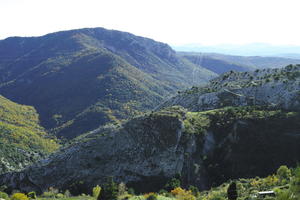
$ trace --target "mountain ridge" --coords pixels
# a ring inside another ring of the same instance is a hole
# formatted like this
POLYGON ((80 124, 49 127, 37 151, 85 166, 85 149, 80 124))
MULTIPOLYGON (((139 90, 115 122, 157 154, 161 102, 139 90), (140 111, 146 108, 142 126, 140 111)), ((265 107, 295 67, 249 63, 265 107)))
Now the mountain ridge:
POLYGON ((101 28, 81 29, 48 34, 42 37, 26 38, 10 38, 0 41, 0 93, 5 96, 17 102, 34 106, 40 114, 43 126, 50 130, 58 131, 57 135, 71 138, 97 127, 107 122, 117 122, 125 118, 152 108, 166 96, 180 89, 204 82, 217 75, 204 68, 195 65, 179 56, 166 44, 124 32, 108 30, 101 28), (97 117, 95 123, 88 123, 89 119, 97 117), (14 49, 19 49, 15 53, 14 49))

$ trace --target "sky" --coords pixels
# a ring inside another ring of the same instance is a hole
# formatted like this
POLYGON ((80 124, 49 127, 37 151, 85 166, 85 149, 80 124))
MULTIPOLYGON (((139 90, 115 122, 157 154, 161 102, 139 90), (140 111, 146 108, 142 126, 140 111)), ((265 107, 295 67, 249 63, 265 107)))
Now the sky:
POLYGON ((90 27, 101 27, 130 32, 136 35, 147 37, 174 45, 179 45, 195 43, 205 45, 232 44, 267 43, 275 45, 300 45, 300 28, 299 24, 300 14, 300 0, 0 0, 0 40, 12 36, 38 36, 57 31, 90 27))

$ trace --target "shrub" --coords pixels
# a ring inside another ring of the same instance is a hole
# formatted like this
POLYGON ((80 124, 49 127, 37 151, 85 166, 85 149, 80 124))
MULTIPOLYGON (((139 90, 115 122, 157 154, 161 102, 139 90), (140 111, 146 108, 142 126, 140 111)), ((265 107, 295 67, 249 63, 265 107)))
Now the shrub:
POLYGON ((87 182, 81 181, 77 181, 73 183, 68 187, 70 188, 68 188, 71 194, 74 195, 81 195, 83 193, 87 193, 92 189, 85 183, 87 182))
POLYGON ((52 192, 44 191, 46 192, 42 192, 44 193, 40 196, 46 198, 50 198, 55 197, 55 193, 54 195, 52 192))
POLYGON ((110 177, 107 183, 103 186, 102 191, 101 190, 99 197, 98 195, 98 200, 116 200, 118 196, 118 187, 116 183, 114 182, 112 177, 110 177))
POLYGON ((229 186, 227 190, 227 195, 229 200, 236 200, 238 196, 237 190, 237 186, 235 182, 232 182, 229 186))
POLYGON ((196 200, 196 198, 189 189, 188 191, 187 191, 181 188, 182 187, 178 187, 174 189, 170 192, 177 198, 175 199, 182 200, 196 200))
POLYGON ((276 197, 276 200, 292 200, 293 199, 292 196, 293 196, 291 192, 288 190, 283 190, 279 192, 276 197))
POLYGON ((128 190, 128 194, 135 195, 135 192, 133 188, 129 188, 128 190))
POLYGON ((127 189, 125 183, 121 182, 118 186, 118 196, 123 196, 123 195, 127 194, 127 189))
POLYGON ((183 192, 185 192, 183 191, 185 190, 180 187, 176 187, 178 188, 173 188, 175 189, 171 190, 171 194, 173 194, 175 196, 183 192))
POLYGON ((36 193, 34 192, 30 192, 26 195, 30 198, 28 199, 37 199, 36 193))
POLYGON ((144 194, 144 198, 147 200, 157 200, 157 194, 156 194, 152 192, 150 193, 144 194))
POLYGON ((65 197, 64 194, 60 193, 59 193, 55 195, 55 198, 64 198, 65 197))
POLYGON ((45 191, 41 196, 47 198, 55 198, 58 193, 59 193, 58 189, 51 187, 47 190, 49 191, 45 191))
POLYGON ((64 193, 65 198, 66 197, 70 197, 71 195, 70 191, 68 190, 67 189, 64 193))
POLYGON ((10 199, 9 198, 8 194, 7 194, 4 192, 0 192, 0 200, 1 198, 6 200, 10 199))
POLYGON ((281 181, 285 179, 290 179, 291 175, 291 171, 287 166, 283 165, 279 167, 277 171, 277 175, 280 180, 281 181))
POLYGON ((0 188, 0 192, 4 192, 7 188, 7 186, 5 185, 1 185, 0 188))
POLYGON ((161 195, 164 195, 169 192, 165 191, 167 190, 161 189, 161 191, 160 189, 158 193, 161 195))
POLYGON ((180 180, 176 178, 172 178, 165 186, 164 189, 167 189, 165 190, 170 191, 181 186, 181 184, 180 180))
POLYGON ((98 185, 94 187, 92 191, 93 195, 93 197, 98 198, 98 196, 99 196, 101 191, 101 187, 98 185))
POLYGON ((21 193, 16 193, 12 195, 11 200, 29 200, 29 199, 25 194, 21 193))
POLYGON ((293 180, 292 178, 291 186, 291 190, 295 195, 300 196, 300 167, 297 167, 295 170, 293 180))
POLYGON ((198 188, 194 186, 190 185, 192 186, 189 186, 189 190, 191 191, 194 196, 198 197, 200 193, 198 188))

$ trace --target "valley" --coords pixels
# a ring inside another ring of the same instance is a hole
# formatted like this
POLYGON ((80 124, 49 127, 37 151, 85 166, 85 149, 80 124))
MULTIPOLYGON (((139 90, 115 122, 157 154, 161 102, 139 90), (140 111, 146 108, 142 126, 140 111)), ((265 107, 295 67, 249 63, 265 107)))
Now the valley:
POLYGON ((197 199, 218 200, 226 199, 226 190, 233 181, 237 182, 240 199, 257 199, 256 194, 262 190, 271 190, 276 192, 276 200, 285 200, 284 195, 296 195, 296 200, 299 191, 300 127, 300 63, 297 59, 277 57, 252 57, 195 52, 176 52, 169 45, 129 33, 101 28, 86 28, 53 33, 38 37, 12 37, 0 41, 0 116, 0 191, 11 194, 27 194, 26 198, 30 197, 30 192, 38 193, 38 199, 135 199, 178 199, 193 200, 197 199), (278 168, 283 168, 288 172, 288 176, 283 176, 278 168), (98 185, 102 188, 95 196, 92 190, 99 190, 98 185))

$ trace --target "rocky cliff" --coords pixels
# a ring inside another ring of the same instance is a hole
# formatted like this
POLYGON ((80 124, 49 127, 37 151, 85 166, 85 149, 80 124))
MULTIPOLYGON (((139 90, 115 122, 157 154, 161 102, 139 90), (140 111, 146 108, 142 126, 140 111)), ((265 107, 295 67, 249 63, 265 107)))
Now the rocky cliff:
POLYGON ((158 109, 175 105, 180 105, 192 111, 199 111, 220 108, 226 106, 253 106, 257 105, 264 106, 270 106, 276 108, 291 109, 300 110, 300 65, 290 65, 282 69, 269 69, 257 70, 253 72, 228 72, 215 79, 211 80, 209 84, 199 87, 193 87, 192 89, 181 92, 179 94, 163 103, 158 109))
POLYGON ((191 184, 203 189, 232 178, 260 176, 274 172, 280 164, 294 165, 300 160, 299 149, 300 135, 299 112, 293 112, 277 110, 266 110, 262 107, 237 107, 230 107, 202 112, 189 112, 179 107, 173 107, 132 119, 120 126, 105 126, 80 137, 74 140, 72 144, 34 166, 20 172, 5 174, 0 177, 0 185, 6 185, 11 189, 42 192, 51 187, 59 188, 63 190, 68 189, 75 194, 79 192, 89 192, 90 188, 98 184, 102 185, 108 176, 113 176, 116 182, 125 182, 129 187, 133 187, 138 191, 152 191, 162 188, 166 181, 177 174, 181 174, 182 183, 187 186, 191 184))

